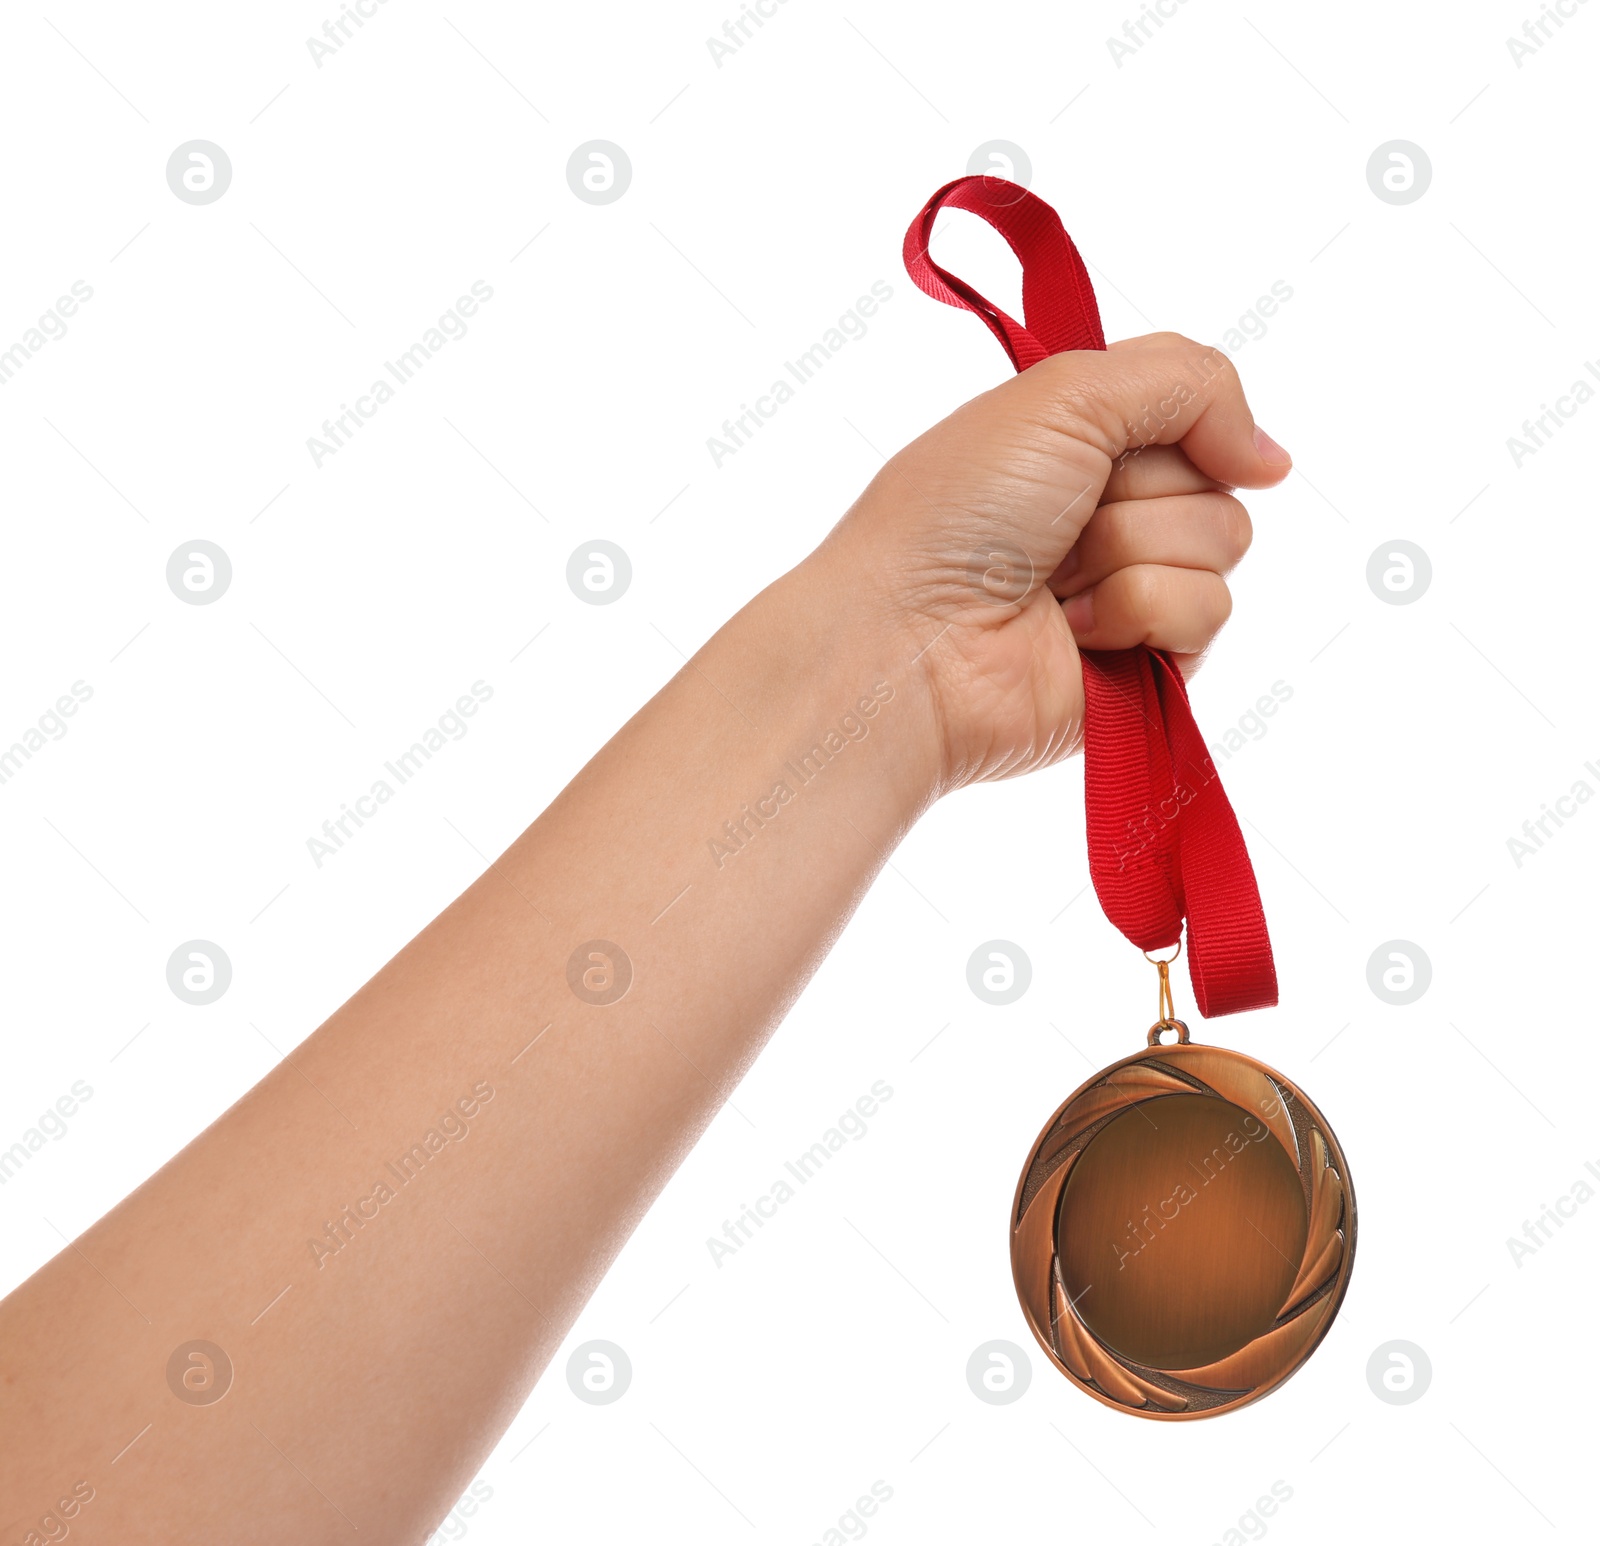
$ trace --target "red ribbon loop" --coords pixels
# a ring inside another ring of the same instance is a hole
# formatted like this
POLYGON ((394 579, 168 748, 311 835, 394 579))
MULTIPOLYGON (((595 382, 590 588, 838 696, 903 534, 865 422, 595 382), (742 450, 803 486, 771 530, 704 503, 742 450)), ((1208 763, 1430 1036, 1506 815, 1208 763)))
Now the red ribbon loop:
MULTIPOLYGON (((1209 1017, 1274 1005, 1278 996, 1273 956, 1256 880, 1238 823, 1192 714, 1183 677, 1169 654, 1142 646, 1128 651, 1082 651, 1086 711, 1084 747, 1086 825, 1091 875, 1103 912, 1131 942, 1147 952, 1177 944, 1187 917, 1190 977, 1200 1014, 1209 1017)), ((906 232, 903 259, 917 287, 945 304, 975 312, 993 332, 1020 373, 1054 352, 1106 348, 1095 297, 1083 261, 1052 206, 1016 185, 994 177, 970 176, 949 183, 933 195, 906 232), (982 217, 1005 238, 1023 267, 1024 324, 1018 322, 932 260, 927 249, 935 218, 942 208, 962 209, 982 217)))

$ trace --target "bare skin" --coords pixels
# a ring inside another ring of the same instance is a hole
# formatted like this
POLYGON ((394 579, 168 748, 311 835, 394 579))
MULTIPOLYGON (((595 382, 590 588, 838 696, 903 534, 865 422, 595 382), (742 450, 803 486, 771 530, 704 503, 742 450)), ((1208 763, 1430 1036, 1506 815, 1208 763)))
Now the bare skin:
POLYGON ((1168 333, 1047 361, 968 404, 892 459, 816 552, 747 605, 612 740, 498 861, 235 1107, 0 1304, 0 1522, 21 1542, 78 1490, 70 1525, 87 1542, 420 1540, 442 1518, 511 1421, 630 1232, 764 1044, 909 826, 944 792, 1054 763, 1079 747, 1084 699, 1077 650, 1149 643, 1196 662, 1230 611, 1224 576, 1249 545, 1249 520, 1230 490, 1280 482, 1289 457, 1257 430, 1232 368, 1221 355, 1168 333), (1024 594, 974 584, 974 554, 1024 554, 1024 594), (168 1360, 195 1340, 222 1347, 233 1367, 224 1398, 203 1403, 219 1370, 203 1358, 168 1360))

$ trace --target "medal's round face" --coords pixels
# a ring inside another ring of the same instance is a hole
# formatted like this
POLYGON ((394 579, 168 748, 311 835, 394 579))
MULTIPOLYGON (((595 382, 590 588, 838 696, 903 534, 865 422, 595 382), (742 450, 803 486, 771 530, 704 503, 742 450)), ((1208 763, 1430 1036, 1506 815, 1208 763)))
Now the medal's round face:
POLYGON ((1034 1334, 1058 1368, 1100 1401, 1138 1416, 1178 1420, 1215 1415, 1248 1404, 1281 1383, 1311 1355, 1330 1325, 1348 1285, 1355 1249, 1355 1201, 1343 1153, 1326 1121, 1304 1093, 1282 1075, 1241 1053, 1185 1043, 1150 1047, 1102 1071, 1075 1092, 1046 1124, 1021 1175, 1012 1217, 1012 1263, 1018 1294, 1034 1334))

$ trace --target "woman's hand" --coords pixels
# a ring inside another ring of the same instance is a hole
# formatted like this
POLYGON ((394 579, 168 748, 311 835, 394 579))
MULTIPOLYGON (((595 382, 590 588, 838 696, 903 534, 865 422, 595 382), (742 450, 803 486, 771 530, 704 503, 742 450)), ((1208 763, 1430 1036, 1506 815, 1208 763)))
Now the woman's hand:
POLYGON ((1117 343, 1107 351, 1055 355, 961 408, 888 461, 822 551, 882 580, 876 598, 925 678, 944 790, 1054 763, 1080 746, 1084 698, 1078 648, 1114 649, 1146 644, 1175 653, 1187 671, 1229 617, 1231 603, 1224 577, 1250 545, 1250 521, 1232 488, 1273 486, 1289 471, 1290 457, 1256 426, 1228 356, 1169 332, 1117 343))

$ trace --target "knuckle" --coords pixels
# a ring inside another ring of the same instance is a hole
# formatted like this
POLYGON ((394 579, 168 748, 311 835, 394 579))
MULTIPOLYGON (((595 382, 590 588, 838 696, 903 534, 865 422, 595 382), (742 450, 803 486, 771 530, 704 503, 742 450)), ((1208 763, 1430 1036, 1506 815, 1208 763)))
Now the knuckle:
POLYGON ((1151 340, 1170 350, 1187 364, 1211 360, 1213 373, 1225 364, 1231 365, 1231 360, 1221 345, 1209 344, 1177 331, 1164 331, 1150 335, 1151 340))
POLYGON ((1230 495, 1218 494, 1221 543, 1227 566, 1231 568, 1243 559, 1249 550, 1253 539, 1253 525, 1247 509, 1241 501, 1230 495))
POLYGON ((1169 611, 1173 595, 1174 574, 1160 566, 1149 564, 1139 564, 1120 571, 1124 605, 1129 615, 1147 625, 1169 611))
POLYGON ((1052 399, 1072 399, 1087 396, 1097 388, 1099 373, 1099 355, 1085 351, 1069 351, 1048 356, 1023 372, 1018 380, 1037 382, 1052 399))
POLYGON ((1113 457, 1122 449, 1116 432, 1120 422, 1115 407, 1117 387, 1113 374, 1105 368, 1105 356, 1074 352, 1050 356, 1033 366, 1018 379, 1024 381, 1034 378, 1043 396, 1038 409, 1047 426, 1113 457))
POLYGON ((1171 350, 1188 342, 1184 335, 1171 330, 1156 330, 1146 333, 1108 342, 1108 352, 1147 352, 1159 349, 1171 350))
POLYGON ((1208 587, 1207 608, 1208 634, 1216 634, 1230 619, 1233 607, 1233 600, 1230 589, 1220 577, 1212 576, 1213 583, 1208 587))
POLYGON ((1240 384, 1240 377, 1232 358, 1222 346, 1194 343, 1192 361, 1197 371, 1206 379, 1220 382, 1226 386, 1237 389, 1240 384))

